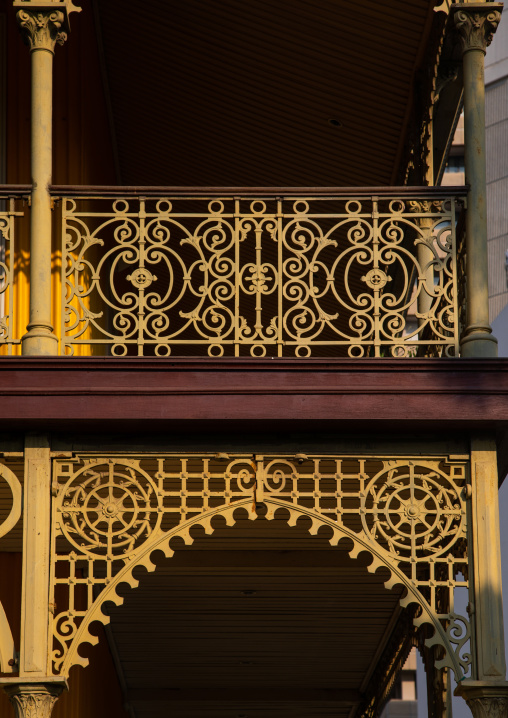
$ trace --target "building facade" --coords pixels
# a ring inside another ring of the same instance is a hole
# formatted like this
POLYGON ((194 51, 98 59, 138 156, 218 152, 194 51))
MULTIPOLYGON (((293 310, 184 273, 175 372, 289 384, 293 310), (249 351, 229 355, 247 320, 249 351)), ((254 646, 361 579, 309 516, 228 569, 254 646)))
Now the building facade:
POLYGON ((500 28, 500 34, 489 50, 486 60, 486 130, 488 170, 487 179, 487 188, 489 228, 489 263, 490 281, 489 288, 491 321, 495 320, 508 303, 507 262, 508 240, 508 224, 504 199, 507 191, 508 159, 505 148, 508 137, 508 35, 505 27, 500 28))
POLYGON ((80 13, 70 0, 7 0, 0 5, 4 30, 5 183, 0 187, 2 239, 0 506, 0 622, 1 714, 29 718, 108 716, 244 718, 299 716, 375 718, 405 677, 403 668, 413 648, 421 653, 427 674, 429 716, 449 716, 452 691, 466 700, 475 718, 508 715, 497 492, 508 465, 508 364, 497 353, 489 322, 484 55, 501 19, 502 4, 388 0, 317 2, 156 1, 140 10, 117 0, 83 2, 80 13), (464 109, 466 186, 439 186, 462 105, 464 109))

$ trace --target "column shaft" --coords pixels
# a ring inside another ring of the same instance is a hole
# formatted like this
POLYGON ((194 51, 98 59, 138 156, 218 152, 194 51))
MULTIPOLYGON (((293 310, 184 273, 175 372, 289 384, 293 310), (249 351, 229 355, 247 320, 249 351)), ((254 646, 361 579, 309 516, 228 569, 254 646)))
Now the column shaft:
POLYGON ((57 338, 53 333, 51 321, 51 283, 52 233, 51 198, 49 192, 52 169, 52 82, 53 52, 45 48, 34 48, 31 53, 32 75, 32 107, 31 144, 32 180, 33 184, 31 208, 30 281, 30 310, 28 330, 22 340, 23 355, 57 355, 57 338))
POLYGON ((476 654, 476 678, 480 680, 495 681, 504 681, 506 673, 503 615, 498 496, 498 479, 495 443, 487 440, 473 440, 472 445, 472 524, 473 543, 472 550, 474 595, 474 618, 476 654))
POLYGON ((465 176, 469 189, 466 219, 467 287, 467 326, 461 341, 462 355, 466 357, 497 357, 497 340, 492 336, 489 318, 486 183, 484 62, 485 52, 499 21, 501 6, 493 3, 477 4, 455 4, 452 9, 455 26, 462 46, 464 85, 465 176))
POLYGON ((464 85, 464 108, 465 164, 466 183, 470 185, 466 218, 467 286, 467 331, 462 343, 462 355, 469 356, 497 356, 497 342, 492 335, 489 320, 487 222, 486 188, 485 127, 484 55, 483 50, 475 49, 465 53, 463 59, 464 85))
POLYGON ((30 303, 28 331, 22 338, 22 351, 24 355, 54 355, 58 353, 58 338, 54 335, 51 321, 51 284, 52 234, 51 199, 49 191, 52 174, 52 133, 53 57, 55 45, 65 43, 69 26, 68 15, 80 9, 74 7, 71 0, 51 3, 34 0, 13 0, 17 12, 16 16, 23 36, 31 51, 32 80, 31 148, 32 194, 30 259, 30 303))
POLYGON ((48 642, 49 620, 50 541, 51 499, 51 470, 49 442, 45 436, 27 436, 25 446, 25 471, 23 533, 23 551, 20 676, 45 676, 49 674, 50 652, 48 642))

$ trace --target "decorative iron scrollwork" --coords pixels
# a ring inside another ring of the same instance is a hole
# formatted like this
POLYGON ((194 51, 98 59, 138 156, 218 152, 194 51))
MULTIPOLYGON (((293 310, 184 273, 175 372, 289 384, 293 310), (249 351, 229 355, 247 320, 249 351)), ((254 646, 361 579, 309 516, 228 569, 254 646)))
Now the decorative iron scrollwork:
POLYGON ((20 201, 20 197, 11 197, 4 200, 6 206, 4 211, 0 212, 0 348, 2 354, 12 354, 14 345, 20 344, 20 338, 16 333, 16 308, 14 304, 14 289, 16 273, 23 269, 23 258, 17 255, 18 249, 16 239, 17 222, 15 218, 23 216, 24 212, 16 207, 20 201))
MULTIPOLYGON (((405 466, 394 466, 377 475, 366 488, 361 511, 364 529, 374 540, 385 545, 389 552, 400 558, 417 559, 427 559, 445 554, 456 541, 458 536, 465 535, 465 508, 460 496, 461 487, 454 482, 442 471, 435 469, 429 471, 429 467, 419 467, 417 463, 410 462, 405 466)), ((465 479, 462 469, 460 479, 465 479)))
POLYGON ((350 541, 352 559, 362 551, 369 551, 374 559, 367 570, 374 572, 382 565, 391 571, 385 587, 404 585, 401 605, 418 604, 414 625, 431 624, 435 632, 428 645, 437 644, 446 650, 440 664, 453 668, 458 676, 466 674, 470 666, 468 621, 454 612, 454 587, 467 585, 465 490, 466 484, 465 463, 438 458, 400 458, 297 455, 200 455, 89 457, 55 461, 53 522, 52 585, 58 609, 53 619, 54 671, 67 673, 73 663, 87 664, 77 651, 82 642, 97 642, 87 628, 93 620, 108 621, 101 609, 103 601, 123 602, 114 589, 121 582, 138 585, 131 571, 138 565, 154 570, 150 555, 156 548, 171 556, 170 542, 176 535, 191 543, 190 527, 200 524, 208 534, 213 532, 212 518, 220 513, 232 526, 236 509, 243 506, 255 520, 257 505, 264 503, 269 521, 278 509, 286 508, 291 526, 303 515, 311 519, 310 534, 316 534, 323 525, 332 529, 331 544, 335 545, 346 536, 350 541))
POLYGON ((124 556, 128 556, 155 531, 159 528, 162 510, 156 486, 150 477, 136 467, 123 465, 112 461, 101 467, 88 467, 74 477, 63 490, 60 527, 63 535, 77 550, 89 556, 112 558, 119 553, 124 556))
POLYGON ((62 348, 66 354, 83 344, 117 356, 186 354, 216 356, 314 356, 318 355, 369 356, 409 356, 429 350, 454 356, 458 347, 454 200, 425 201, 376 198, 348 198, 246 200, 227 198, 206 201, 198 198, 148 199, 63 199, 64 254, 62 284, 67 288, 63 305, 62 348), (407 324, 410 307, 417 306, 418 328, 407 324), (428 247, 424 260, 417 247, 423 242, 428 247))
POLYGON ((21 485, 16 475, 6 466, 0 463, 0 478, 8 484, 12 496, 12 500, 8 516, 0 524, 0 537, 7 535, 16 524, 21 517, 22 503, 22 490, 21 485))

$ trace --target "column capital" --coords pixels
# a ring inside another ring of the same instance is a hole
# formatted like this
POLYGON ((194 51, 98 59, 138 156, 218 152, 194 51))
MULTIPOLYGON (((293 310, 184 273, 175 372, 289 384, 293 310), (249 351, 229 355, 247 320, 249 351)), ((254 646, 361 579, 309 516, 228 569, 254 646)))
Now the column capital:
POLYGON ((508 714, 508 682, 493 682, 470 680, 464 680, 458 684, 454 694, 464 697, 473 715, 473 718, 505 718, 508 714))
POLYGON ((7 694, 15 710, 16 718, 50 718, 52 710, 58 698, 67 686, 66 680, 62 679, 44 682, 14 682, 3 685, 4 690, 7 694))
POLYGON ((70 28, 69 21, 69 14, 75 11, 80 12, 81 8, 74 6, 72 0, 15 0, 13 6, 17 10, 16 17, 22 34, 25 41, 29 46, 31 50, 43 49, 53 52, 56 44, 63 45, 66 39, 70 28))
POLYGON ((503 7, 501 3, 464 3, 454 4, 451 8, 455 30, 459 38, 463 54, 471 50, 481 50, 484 54, 488 46, 491 42, 500 20, 503 7))

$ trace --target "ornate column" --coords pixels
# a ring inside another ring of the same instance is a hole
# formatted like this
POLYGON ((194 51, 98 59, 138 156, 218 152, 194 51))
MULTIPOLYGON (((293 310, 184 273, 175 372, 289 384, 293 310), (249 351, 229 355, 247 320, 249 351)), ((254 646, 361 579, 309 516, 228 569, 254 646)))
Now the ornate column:
POLYGON ((489 318, 486 195, 484 54, 500 21, 502 4, 470 2, 452 5, 453 21, 462 48, 464 83, 465 182, 470 185, 466 222, 467 282, 467 325, 462 341, 462 355, 466 357, 497 357, 497 340, 492 336, 489 318))
POLYGON ((456 690, 456 694, 461 695, 466 701, 471 711, 474 718, 506 718, 508 715, 508 684, 500 685, 493 685, 488 682, 473 681, 465 680, 459 684, 456 690))
POLYGON ((471 444, 471 535, 473 589, 470 593, 470 609, 473 631, 472 649, 476 655, 473 664, 472 678, 460 682, 455 693, 465 698, 475 718, 508 718, 508 683, 506 679, 502 593, 498 497, 498 480, 496 446, 494 441, 477 437, 471 444))
POLYGON ((52 170, 52 66, 55 43, 64 44, 69 27, 68 17, 70 12, 80 9, 73 6, 72 0, 41 0, 37 1, 15 0, 14 5, 17 10, 17 19, 24 38, 30 48, 32 72, 31 161, 32 178, 30 268, 30 308, 27 332, 22 339, 22 351, 24 355, 55 355, 58 351, 58 340, 53 331, 51 320, 51 200, 49 192, 52 170))
POLYGON ((474 594, 470 603, 474 613, 474 622, 476 638, 476 677, 480 680, 504 681, 506 673, 504 638, 500 536, 499 522, 497 458, 495 442, 485 439, 474 439, 471 445, 471 533, 472 563, 474 594))
POLYGON ((50 586, 51 495, 51 462, 50 445, 47 435, 27 434, 25 438, 23 504, 23 536, 20 649, 18 664, 19 675, 15 677, 0 677, 0 683, 15 709, 16 718, 49 718, 56 700, 67 686, 66 677, 52 675, 51 660, 52 641, 50 637, 50 618, 53 607, 49 604, 50 586))
POLYGON ((51 468, 50 447, 48 437, 41 435, 27 435, 25 439, 25 470, 23 518, 23 553, 21 615, 21 633, 19 667, 20 675, 32 680, 41 679, 50 673, 50 659, 51 645, 48 640, 50 611, 49 601, 50 585, 50 542, 51 520, 51 468))
POLYGON ((66 682, 61 679, 49 681, 42 683, 10 683, 3 686, 15 711, 16 718, 50 718, 52 710, 56 701, 66 686, 66 682))

